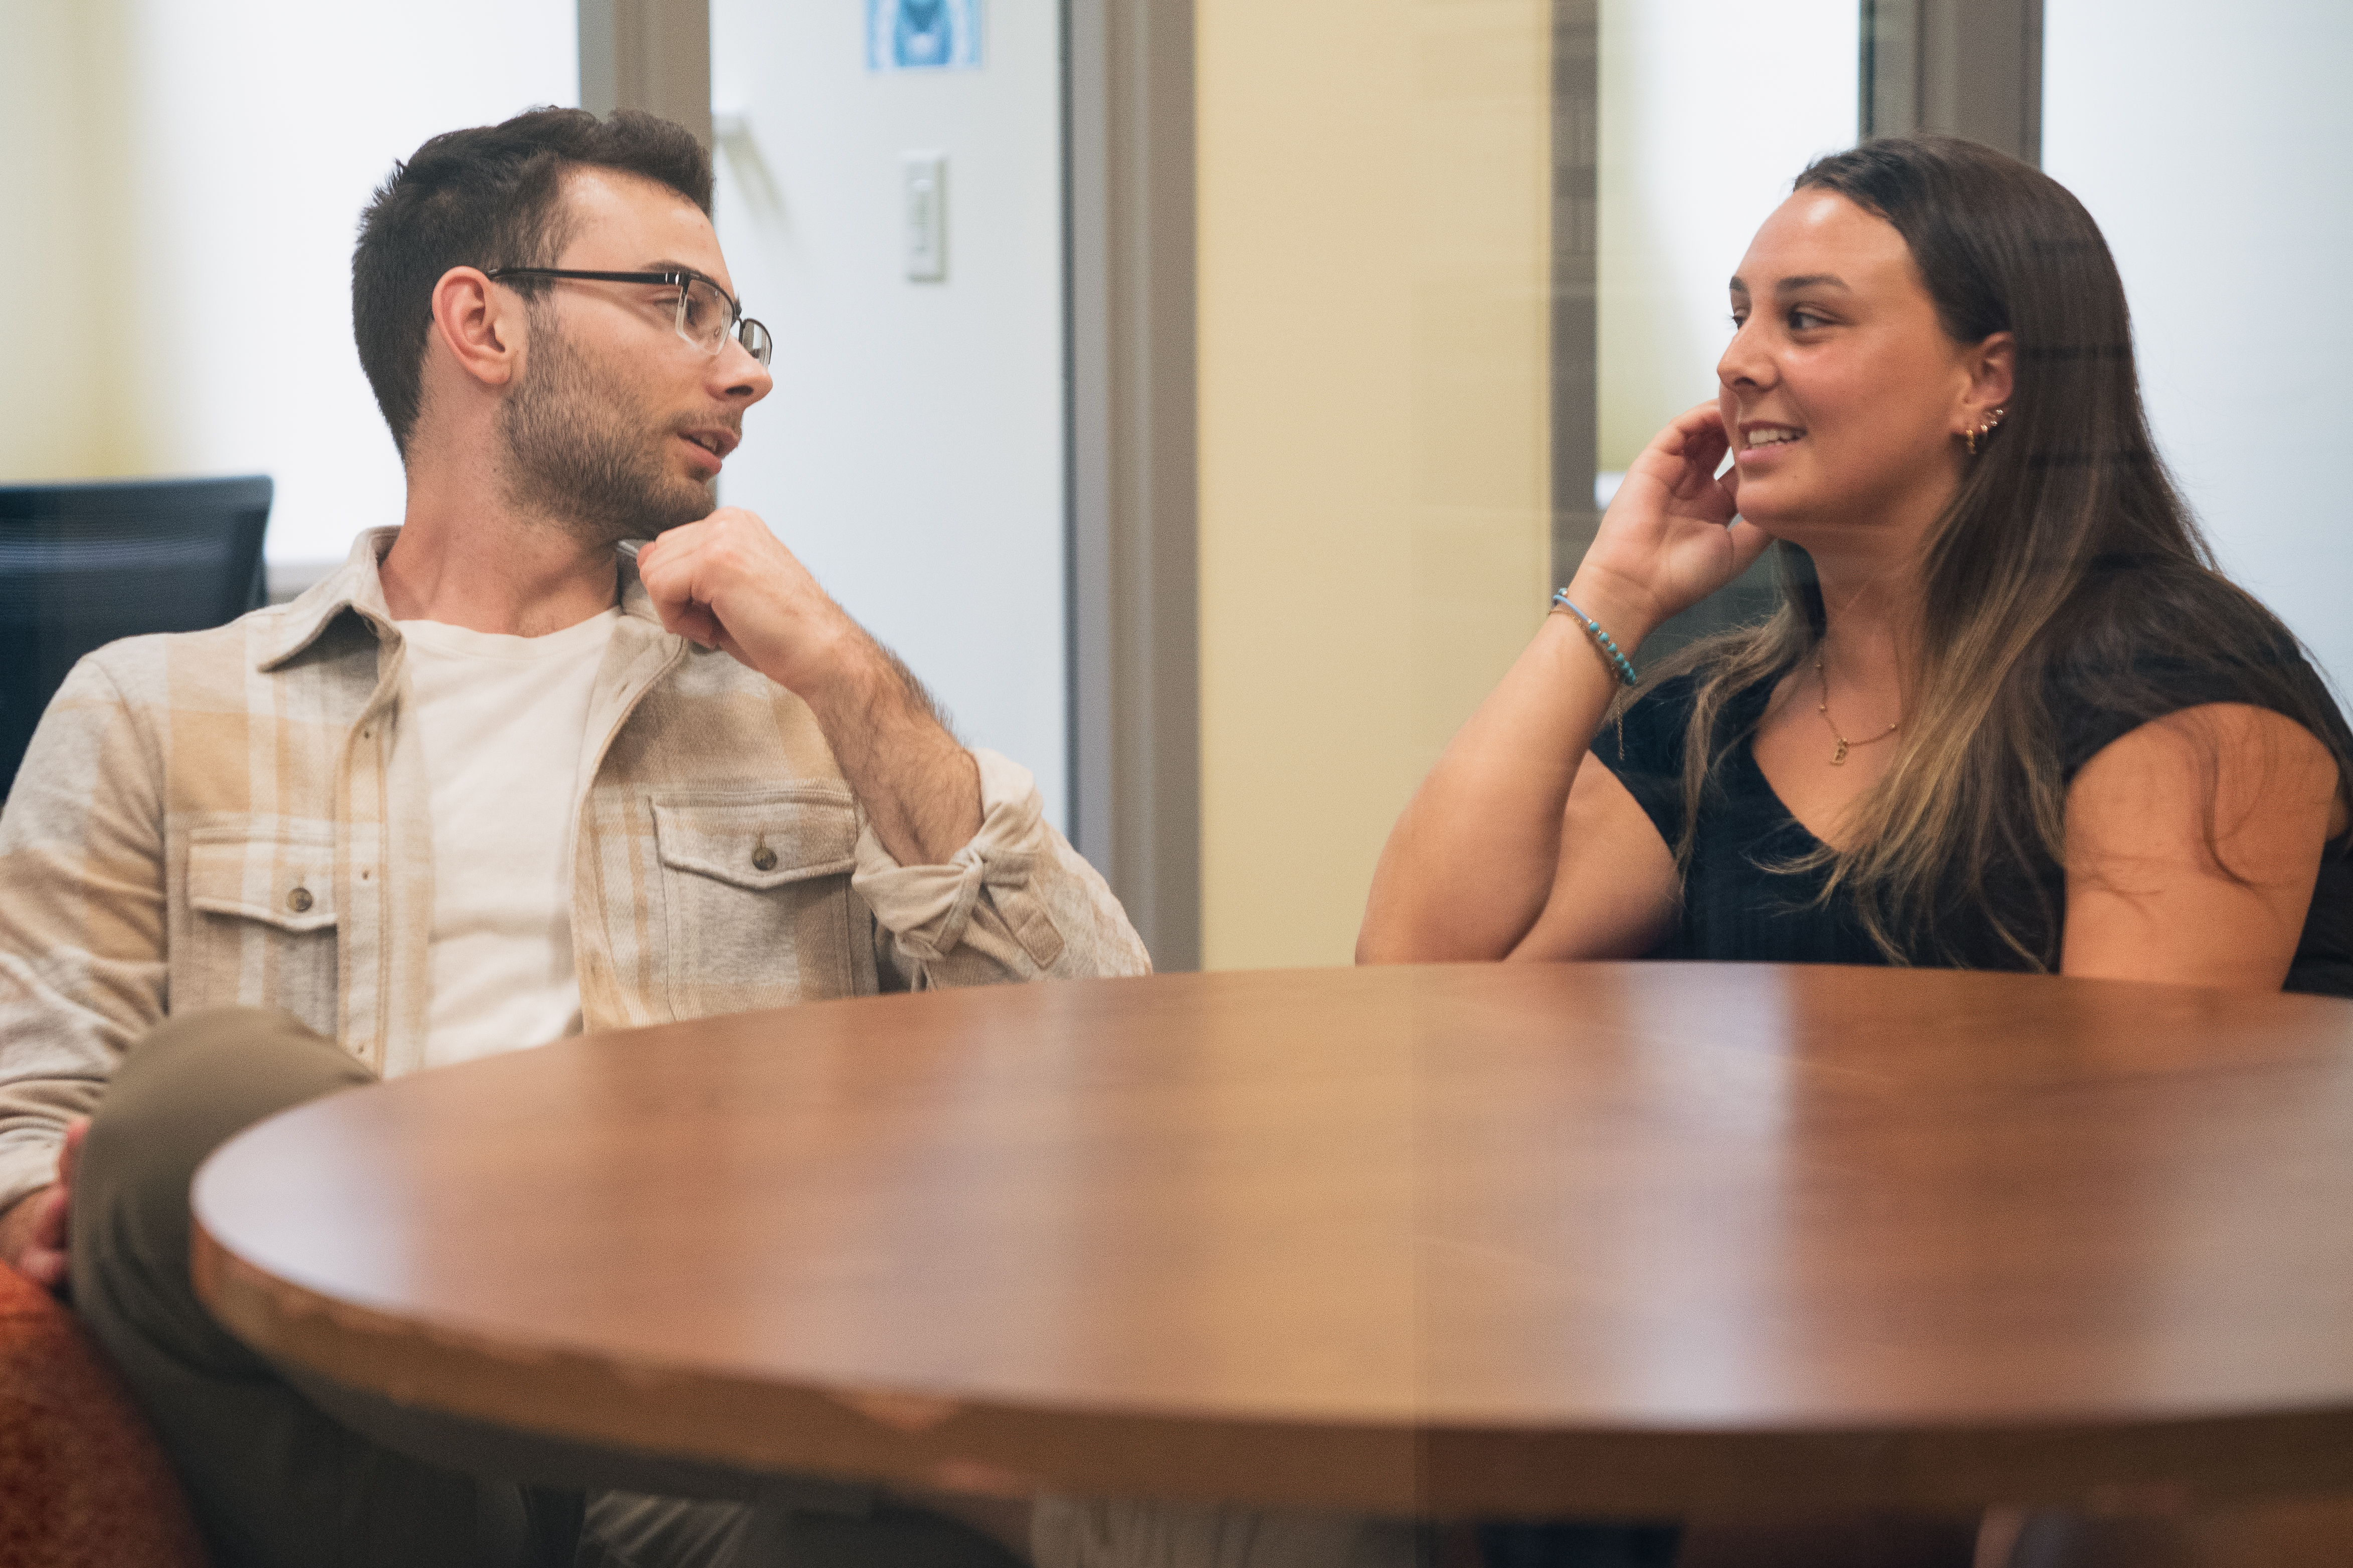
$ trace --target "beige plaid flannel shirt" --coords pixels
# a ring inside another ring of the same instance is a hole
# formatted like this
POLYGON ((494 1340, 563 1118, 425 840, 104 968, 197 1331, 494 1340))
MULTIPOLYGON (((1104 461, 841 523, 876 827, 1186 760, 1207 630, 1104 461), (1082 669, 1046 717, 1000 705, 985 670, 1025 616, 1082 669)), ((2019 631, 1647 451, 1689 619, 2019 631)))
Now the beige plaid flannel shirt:
MULTIPOLYGON (((0 820, 0 1207, 50 1180, 64 1122, 93 1110, 127 1045, 167 1016, 228 1005, 282 1006, 387 1077, 421 1065, 427 1027, 433 857, 421 763, 391 744, 403 703, 403 642, 383 599, 376 564, 396 530, 364 534, 346 565, 293 602, 207 632, 128 638, 82 659, 47 709, 0 820)), ((946 865, 900 867, 873 836, 806 705, 760 674, 663 631, 634 572, 624 566, 621 616, 596 679, 589 721, 598 757, 580 806, 574 862, 573 939, 586 1027, 619 1027, 890 989, 1146 972, 1146 953, 1105 883, 1047 823, 1029 773, 993 752, 978 751, 984 825, 946 865)))

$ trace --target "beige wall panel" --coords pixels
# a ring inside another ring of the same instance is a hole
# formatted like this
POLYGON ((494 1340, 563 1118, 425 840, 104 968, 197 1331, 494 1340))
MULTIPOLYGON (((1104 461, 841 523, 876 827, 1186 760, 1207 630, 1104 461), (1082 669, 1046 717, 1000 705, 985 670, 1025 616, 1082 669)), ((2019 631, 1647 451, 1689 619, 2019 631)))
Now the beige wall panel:
POLYGON ((0 348, 0 482, 116 477, 142 471, 145 455, 142 429, 131 392, 145 370, 129 326, 124 115, 120 64, 123 16, 114 0, 0 0, 0 296, 11 300, 0 348))
POLYGON ((1347 963, 1379 845, 1417 781, 1536 626, 1547 590, 1549 0, 1331 0, 1269 5, 1199 0, 1198 25, 1201 488, 1200 554, 1205 962, 1208 968, 1347 963))

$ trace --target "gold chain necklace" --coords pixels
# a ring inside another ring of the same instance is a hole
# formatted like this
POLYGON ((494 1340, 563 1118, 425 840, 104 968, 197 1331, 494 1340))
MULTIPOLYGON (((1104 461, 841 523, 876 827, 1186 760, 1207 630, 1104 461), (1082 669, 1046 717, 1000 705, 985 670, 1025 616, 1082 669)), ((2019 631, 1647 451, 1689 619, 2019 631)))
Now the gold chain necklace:
POLYGON ((1832 766, 1842 765, 1852 749, 1876 743, 1894 734, 1900 726, 1900 719, 1880 734, 1860 741, 1851 741, 1842 735, 1829 713, 1827 704, 1827 680, 1821 656, 1818 650, 1814 662, 1821 699, 1818 705, 1818 710, 1836 742, 1836 749, 1830 761, 1832 766))

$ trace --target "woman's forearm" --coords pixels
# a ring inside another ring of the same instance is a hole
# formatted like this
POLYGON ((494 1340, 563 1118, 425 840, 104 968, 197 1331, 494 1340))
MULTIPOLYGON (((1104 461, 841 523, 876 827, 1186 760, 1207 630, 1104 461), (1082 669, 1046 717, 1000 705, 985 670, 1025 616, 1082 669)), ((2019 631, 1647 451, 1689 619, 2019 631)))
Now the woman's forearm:
MULTIPOLYGON (((1500 959, 1509 954, 1542 915, 1562 864, 1564 820, 1571 787, 1610 701, 1620 687, 1615 661, 1569 614, 1555 614, 1449 746, 1395 826, 1377 866, 1357 947, 1359 963, 1500 959)), ((1769 542, 1759 528, 1736 519, 1736 481, 1714 477, 1730 446, 1714 402, 1686 410, 1637 457, 1567 594, 1627 654, 1663 619, 1736 577, 1769 542)))
MULTIPOLYGON (((1453 738, 1393 829, 1377 868, 1356 954, 1359 963, 1501 959, 1528 932, 1546 905, 1559 859, 1564 814, 1571 784, 1620 685, 1613 664, 1573 616, 1554 613, 1495 689, 1453 738)), ((1569 595, 1629 651, 1648 628, 1600 594, 1588 605, 1574 584, 1569 595)))

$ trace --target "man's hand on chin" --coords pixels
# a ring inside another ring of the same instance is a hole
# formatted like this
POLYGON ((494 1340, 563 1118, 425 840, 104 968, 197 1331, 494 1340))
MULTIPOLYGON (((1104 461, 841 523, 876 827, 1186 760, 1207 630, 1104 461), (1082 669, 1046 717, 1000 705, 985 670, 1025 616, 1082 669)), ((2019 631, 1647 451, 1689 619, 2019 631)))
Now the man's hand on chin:
POLYGON ((706 647, 720 648, 815 704, 826 686, 858 673, 855 665, 885 657, 822 589, 793 553, 758 517, 740 508, 723 508, 699 521, 668 530, 639 549, 637 570, 666 628, 706 647))
POLYGON ((60 1157, 58 1180, 23 1197, 0 1215, 0 1258, 35 1282, 54 1291, 62 1289, 69 1274, 67 1224, 71 1178, 87 1125, 86 1118, 69 1124, 60 1157))
POLYGON ((920 683, 828 596, 788 548, 754 513, 724 507, 706 519, 667 531, 639 549, 637 569, 663 626, 672 633, 721 650, 791 691, 808 705, 884 848, 902 866, 943 862, 978 831, 981 819, 977 766, 940 721, 920 683))

